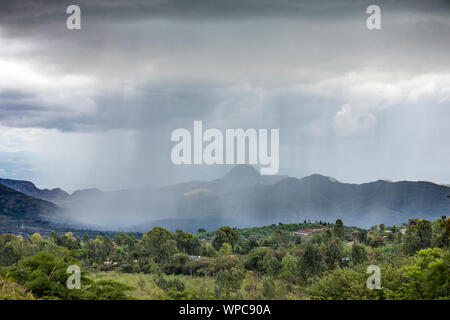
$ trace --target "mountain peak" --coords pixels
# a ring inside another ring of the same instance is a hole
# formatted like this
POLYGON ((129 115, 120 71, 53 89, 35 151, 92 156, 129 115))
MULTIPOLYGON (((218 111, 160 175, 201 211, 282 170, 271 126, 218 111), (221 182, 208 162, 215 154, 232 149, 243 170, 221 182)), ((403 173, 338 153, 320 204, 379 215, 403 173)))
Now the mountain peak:
POLYGON ((227 177, 233 177, 233 176, 242 178, 251 177, 259 177, 260 175, 258 171, 251 165, 244 164, 240 164, 235 166, 224 176, 227 177))
POLYGON ((85 188, 87 189, 82 189, 74 191, 71 195, 71 196, 76 197, 90 195, 98 195, 102 194, 102 191, 100 189, 96 188, 85 188))
POLYGON ((321 182, 340 182, 336 179, 328 176, 326 176, 319 174, 312 174, 310 175, 305 177, 300 180, 307 180, 321 182))
POLYGON ((261 177, 259 173, 253 166, 249 165, 241 164, 243 165, 237 165, 232 168, 223 178, 217 180, 228 185, 232 185, 236 187, 241 186, 253 185, 259 183, 261 179, 261 177))

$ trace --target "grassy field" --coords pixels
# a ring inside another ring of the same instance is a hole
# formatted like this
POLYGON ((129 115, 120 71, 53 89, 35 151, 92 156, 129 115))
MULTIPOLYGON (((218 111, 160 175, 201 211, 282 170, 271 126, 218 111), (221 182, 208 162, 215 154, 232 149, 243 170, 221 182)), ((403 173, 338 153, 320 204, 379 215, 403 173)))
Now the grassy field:
MULTIPOLYGON (((173 298, 182 299, 215 299, 214 295, 215 283, 215 278, 211 277, 193 277, 186 275, 164 275, 163 277, 169 282, 176 279, 184 284, 184 293, 189 292, 194 292, 195 296, 184 296, 172 297, 166 293, 169 291, 161 289, 158 285, 158 275, 152 274, 119 273, 114 271, 102 272, 93 273, 91 277, 94 280, 114 280, 135 288, 128 293, 133 299, 144 300, 173 299, 173 298)), ((278 280, 274 282, 275 288, 273 297, 267 297, 260 295, 264 290, 261 281, 255 282, 249 282, 246 278, 240 290, 240 299, 307 299, 299 286, 292 285, 289 293, 283 281, 278 280)))
MULTIPOLYGON (((102 279, 109 280, 114 280, 130 286, 134 287, 134 290, 130 291, 129 295, 137 299, 141 300, 164 299, 168 299, 164 291, 156 284, 157 282, 158 276, 154 274, 146 274, 120 273, 112 271, 110 272, 100 272, 92 274, 92 278, 96 280, 102 279)), ((186 275, 165 275, 164 277, 169 281, 176 279, 180 280, 184 285, 186 291, 194 290, 202 296, 206 298, 209 294, 214 292, 214 284, 215 286, 214 278, 210 277, 193 277, 186 275)))

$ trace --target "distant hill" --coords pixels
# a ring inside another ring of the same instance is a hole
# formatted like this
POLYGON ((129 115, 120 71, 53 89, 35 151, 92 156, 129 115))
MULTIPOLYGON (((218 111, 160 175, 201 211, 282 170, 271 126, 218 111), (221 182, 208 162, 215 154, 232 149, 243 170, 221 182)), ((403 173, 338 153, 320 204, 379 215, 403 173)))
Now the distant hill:
POLYGON ((5 216, 19 218, 36 218, 40 215, 47 215, 52 214, 58 211, 58 207, 50 202, 34 198, 25 194, 12 189, 7 187, 3 185, 0 185, 0 215, 5 216))
POLYGON ((424 181, 413 182, 409 181, 392 182, 384 180, 360 184, 343 183, 332 178, 315 174, 300 179, 284 176, 262 176, 252 166, 240 165, 235 167, 224 177, 210 181, 192 181, 164 187, 148 187, 106 192, 95 189, 79 190, 70 195, 59 189, 47 190, 39 190, 31 182, 2 179, 0 182, 7 183, 24 192, 22 193, 0 185, 0 211, 5 221, 6 217, 17 219, 42 217, 54 224, 101 230, 118 230, 143 232, 157 225, 161 225, 174 230, 180 228, 187 231, 195 231, 199 228, 215 229, 223 225, 246 227, 265 225, 281 222, 300 222, 304 220, 331 221, 341 217, 347 225, 368 227, 374 224, 399 224, 411 218, 433 219, 450 213, 450 187, 424 181), (51 203, 28 196, 23 193, 32 194, 41 199, 45 196, 68 210, 59 209, 51 203), (54 197, 47 196, 50 191, 54 191, 54 197))
POLYGON ((98 189, 94 188, 87 189, 77 190, 71 194, 65 191, 60 188, 48 189, 40 189, 35 186, 35 184, 29 181, 18 180, 8 179, 4 179, 0 178, 0 184, 25 194, 34 198, 48 201, 62 207, 70 207, 75 203, 87 199, 100 196, 103 192, 98 189))
POLYGON ((49 189, 40 189, 36 187, 33 183, 28 181, 8 179, 4 179, 0 178, 0 184, 35 198, 44 200, 49 201, 55 203, 63 202, 69 198, 69 194, 63 190, 59 188, 49 189))
POLYGON ((48 221, 49 217, 53 217, 58 216, 61 212, 57 206, 47 201, 34 198, 25 194, 0 184, 0 233, 12 233, 21 234, 46 231, 48 233, 51 229, 48 221))
POLYGON ((10 233, 24 235, 30 235, 36 232, 48 236, 53 230, 59 233, 63 233, 70 231, 79 236, 83 234, 88 234, 94 237, 98 235, 103 235, 107 234, 111 236, 114 234, 103 230, 96 230, 83 228, 79 229, 72 225, 52 224, 51 220, 64 214, 65 210, 48 201, 37 199, 15 190, 0 184, 0 234, 5 233, 10 233))
POLYGON ((411 218, 420 218, 433 219, 450 213, 450 188, 446 186, 424 181, 414 182, 409 181, 393 182, 382 180, 368 183, 358 184, 342 183, 332 178, 316 174, 301 179, 282 176, 262 176, 251 166, 242 165, 234 168, 222 178, 210 181, 193 181, 160 188, 150 187, 110 192, 93 192, 71 203, 72 213, 68 212, 64 219, 64 223, 81 223, 97 228, 127 229, 131 231, 145 231, 156 225, 165 226, 172 229, 181 228, 188 231, 196 231, 200 226, 211 230, 226 224, 239 227, 246 227, 283 222, 297 222, 305 220, 333 221, 337 218, 341 218, 349 225, 368 227, 374 224, 399 224, 411 218))
MULTIPOLYGON (((207 196, 224 194, 238 190, 242 188, 257 185, 267 185, 274 184, 288 177, 287 176, 279 175, 268 176, 266 175, 261 175, 252 165, 237 165, 230 170, 224 177, 210 181, 194 181, 176 184, 174 185, 161 188, 159 190, 172 195, 173 196, 187 197, 194 196, 207 196)), ((135 191, 138 192, 143 190, 136 189, 135 191)), ((154 188, 154 191, 159 189, 154 188)))
POLYGON ((433 219, 450 213, 450 202, 447 196, 450 195, 450 188, 429 182, 412 182, 408 181, 394 182, 377 181, 363 184, 350 184, 338 182, 334 179, 316 174, 301 179, 293 178, 284 179, 277 184, 247 188, 203 204, 204 212, 213 212, 219 209, 214 203, 226 203, 227 215, 234 218, 242 224, 250 226, 253 220, 267 223, 279 221, 292 222, 303 219, 332 221, 340 217, 348 224, 366 227, 380 223, 391 224, 403 222, 410 218, 420 218, 433 219))

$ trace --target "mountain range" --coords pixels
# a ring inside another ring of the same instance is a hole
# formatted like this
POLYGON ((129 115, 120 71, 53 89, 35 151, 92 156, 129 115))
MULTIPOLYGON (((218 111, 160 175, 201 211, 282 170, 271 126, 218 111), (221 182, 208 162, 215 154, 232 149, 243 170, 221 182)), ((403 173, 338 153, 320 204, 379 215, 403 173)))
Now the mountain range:
POLYGON ((32 182, 28 181, 8 179, 4 179, 0 178, 0 184, 35 198, 52 202, 57 204, 68 199, 71 196, 66 192, 59 188, 55 188, 50 190, 48 189, 40 189, 35 186, 32 182))
POLYGON ((69 194, 61 189, 39 190, 32 182, 1 179, 0 200, 0 219, 4 216, 30 217, 47 221, 52 224, 103 230, 145 231, 159 224, 173 230, 178 228, 192 232, 201 227, 211 230, 224 225, 245 227, 270 224, 280 222, 297 222, 305 220, 333 221, 338 218, 343 219, 345 223, 363 227, 368 227, 374 224, 400 224, 411 218, 435 219, 450 212, 450 187, 426 181, 407 181, 393 182, 382 180, 360 184, 343 183, 326 176, 315 174, 300 179, 286 176, 262 176, 252 166, 238 165, 222 178, 210 181, 192 181, 164 187, 148 187, 116 191, 103 192, 97 189, 82 190, 69 194))

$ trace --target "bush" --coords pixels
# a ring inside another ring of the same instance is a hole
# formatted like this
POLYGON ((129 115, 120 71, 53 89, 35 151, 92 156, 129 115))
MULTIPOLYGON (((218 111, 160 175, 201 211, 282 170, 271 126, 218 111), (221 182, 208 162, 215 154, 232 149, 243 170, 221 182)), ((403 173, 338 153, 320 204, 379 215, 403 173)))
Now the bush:
POLYGON ((20 260, 18 264, 10 268, 10 273, 13 279, 24 287, 35 296, 39 298, 50 299, 64 299, 68 300, 91 299, 106 299, 110 300, 117 299, 127 299, 126 291, 130 290, 133 288, 117 282, 108 280, 94 281, 90 280, 85 272, 81 272, 81 281, 82 290, 72 290, 68 288, 66 284, 69 276, 66 271, 70 265, 79 265, 79 262, 68 253, 62 257, 57 257, 47 251, 42 251, 34 256, 26 258, 20 260))
POLYGON ((189 264, 190 260, 189 256, 183 253, 179 253, 172 256, 169 263, 163 267, 165 274, 190 274, 189 264))
POLYGON ((126 262, 125 262, 121 264, 121 265, 118 269, 119 272, 124 273, 138 273, 140 272, 140 268, 138 264, 133 262, 132 263, 126 262))
POLYGON ((141 271, 146 274, 160 274, 161 272, 159 265, 152 259, 150 258, 146 260, 144 265, 141 267, 141 271))
POLYGON ((167 290, 169 286, 166 277, 162 275, 160 275, 155 281, 156 285, 161 289, 165 291, 167 290))
POLYGON ((426 299, 439 299, 448 300, 450 297, 450 252, 437 248, 421 250, 414 256, 413 263, 403 266, 400 271, 402 282, 400 286, 393 290, 386 290, 387 296, 391 299, 405 299, 409 300, 426 299))
POLYGON ((185 287, 185 286, 184 282, 177 278, 173 278, 175 279, 169 281, 169 288, 172 288, 179 292, 180 292, 184 291, 185 287))
POLYGON ((217 296, 222 298, 229 299, 238 299, 242 297, 239 291, 242 283, 245 277, 245 273, 243 269, 233 267, 229 270, 220 271, 217 275, 215 292, 217 296))
POLYGON ((180 292, 184 291, 185 287, 185 285, 183 281, 177 278, 169 279, 162 275, 160 275, 156 280, 155 282, 157 286, 161 289, 165 291, 172 290, 179 292, 180 292))

